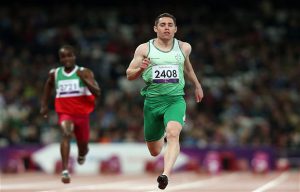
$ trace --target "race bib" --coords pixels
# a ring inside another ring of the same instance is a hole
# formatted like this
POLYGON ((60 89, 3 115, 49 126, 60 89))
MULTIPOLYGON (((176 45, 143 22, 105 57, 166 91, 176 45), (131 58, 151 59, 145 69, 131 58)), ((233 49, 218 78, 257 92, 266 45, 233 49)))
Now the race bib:
POLYGON ((179 73, 178 66, 180 65, 154 65, 152 68, 152 79, 154 83, 178 83, 179 81, 179 73))
POLYGON ((80 92, 79 81, 78 79, 74 79, 70 80, 64 80, 58 81, 58 88, 57 92, 58 91, 60 95, 69 94, 79 93, 80 92))

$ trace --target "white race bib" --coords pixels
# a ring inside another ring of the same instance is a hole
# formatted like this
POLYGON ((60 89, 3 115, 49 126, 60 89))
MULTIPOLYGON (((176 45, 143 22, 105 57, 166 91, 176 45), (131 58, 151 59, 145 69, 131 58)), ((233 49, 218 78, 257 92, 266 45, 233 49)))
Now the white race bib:
POLYGON ((62 80, 58 81, 58 87, 57 91, 60 95, 69 94, 75 94, 80 92, 79 81, 78 79, 72 79, 70 80, 62 80))
POLYGON ((180 65, 154 65, 152 68, 152 79, 154 83, 178 83, 179 81, 179 71, 178 66, 180 65))

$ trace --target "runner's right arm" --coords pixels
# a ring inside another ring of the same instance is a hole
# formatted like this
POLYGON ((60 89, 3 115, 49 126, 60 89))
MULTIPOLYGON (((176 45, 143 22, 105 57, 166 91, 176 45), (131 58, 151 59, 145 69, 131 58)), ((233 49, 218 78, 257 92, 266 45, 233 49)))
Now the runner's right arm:
POLYGON ((52 91, 54 87, 54 77, 55 69, 51 69, 48 75, 48 78, 44 86, 43 95, 42 94, 41 105, 40 113, 43 117, 47 118, 48 112, 48 102, 50 98, 52 91))
POLYGON ((145 43, 138 46, 135 51, 134 56, 129 66, 126 71, 127 79, 129 80, 133 80, 137 79, 148 66, 150 63, 150 59, 145 56, 147 56, 146 54, 148 51, 148 47, 147 43, 145 43))

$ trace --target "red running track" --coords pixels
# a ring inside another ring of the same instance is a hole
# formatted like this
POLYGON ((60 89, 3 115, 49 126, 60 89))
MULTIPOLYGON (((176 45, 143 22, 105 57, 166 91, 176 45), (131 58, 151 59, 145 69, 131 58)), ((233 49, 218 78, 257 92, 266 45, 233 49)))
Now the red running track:
MULTIPOLYGON (((0 191, 4 192, 86 192, 149 192, 162 191, 157 188, 156 175, 149 174, 137 175, 71 175, 72 179, 70 184, 61 184, 59 175, 51 175, 43 173, 25 173, 23 174, 1 174, 1 184, 0 191)), ((201 173, 187 172, 174 173, 170 179, 168 187, 163 191, 178 192, 300 192, 300 172, 298 171, 280 172, 271 172, 263 175, 255 174, 248 172, 228 172, 213 176, 201 173)))

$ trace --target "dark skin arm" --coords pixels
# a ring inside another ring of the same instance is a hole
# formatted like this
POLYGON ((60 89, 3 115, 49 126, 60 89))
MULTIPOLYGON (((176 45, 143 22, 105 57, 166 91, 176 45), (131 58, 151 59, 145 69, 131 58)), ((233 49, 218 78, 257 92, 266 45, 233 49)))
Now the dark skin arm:
POLYGON ((48 102, 50 98, 52 90, 53 90, 54 86, 54 72, 50 72, 48 76, 48 78, 44 86, 43 96, 42 97, 41 102, 41 106, 40 113, 43 117, 47 118, 48 112, 48 102))
POLYGON ((82 69, 84 70, 77 70, 77 72, 76 72, 79 77, 85 84, 91 92, 95 97, 99 97, 100 95, 101 90, 99 86, 94 77, 94 75, 92 71, 86 68, 82 69))

